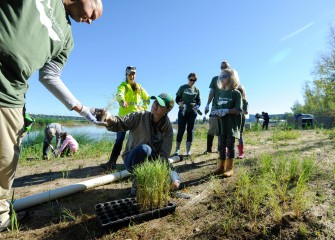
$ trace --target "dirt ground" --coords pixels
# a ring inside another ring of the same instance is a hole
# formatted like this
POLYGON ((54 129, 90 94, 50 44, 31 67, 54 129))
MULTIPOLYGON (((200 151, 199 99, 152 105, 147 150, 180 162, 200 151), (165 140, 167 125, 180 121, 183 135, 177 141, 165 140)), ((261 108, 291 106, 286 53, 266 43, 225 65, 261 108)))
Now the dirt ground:
MULTIPOLYGON (((25 210, 29 213, 27 221, 20 228, 19 232, 8 232, 0 233, 0 239, 229 239, 222 235, 208 236, 202 234, 209 224, 219 220, 224 213, 213 210, 213 200, 211 196, 212 182, 209 173, 215 169, 218 155, 214 153, 206 155, 202 154, 206 147, 206 138, 195 140, 192 148, 194 157, 190 159, 174 164, 182 179, 181 191, 191 195, 190 199, 173 198, 170 200, 177 204, 176 212, 168 216, 122 229, 115 233, 105 233, 97 223, 94 210, 95 204, 129 197, 131 182, 129 178, 94 188, 36 206, 25 210)), ((108 152, 105 157, 98 159, 91 159, 75 160, 68 158, 59 160, 33 161, 19 165, 13 187, 16 199, 81 182, 110 173, 100 168, 99 164, 106 162, 109 154, 108 152)), ((249 158, 257 158, 261 153, 268 152, 275 155, 280 151, 289 154, 301 154, 301 156, 315 156, 321 167, 330 172, 335 162, 335 142, 326 134, 314 130, 302 131, 298 139, 277 143, 270 140, 272 131, 266 131, 259 133, 245 133, 245 139, 246 159, 236 161, 236 172, 240 171, 238 166, 249 158)), ((321 203, 317 202, 309 210, 310 214, 317 218, 319 223, 329 232, 335 236, 335 225, 332 217, 327 217, 334 202, 334 179, 328 182, 314 182, 321 187, 324 199, 321 203)), ((227 186, 236 179, 236 174, 231 178, 226 179, 218 178, 219 184, 227 186)), ((273 239, 297 239, 288 233, 285 237, 273 235, 273 239)), ((250 236, 241 235, 233 239, 254 239, 250 236)), ((122 161, 119 157, 118 162, 118 168, 122 169, 122 161)), ((214 147, 217 145, 217 138, 215 137, 214 147)), ((180 150, 185 152, 185 147, 180 150)))

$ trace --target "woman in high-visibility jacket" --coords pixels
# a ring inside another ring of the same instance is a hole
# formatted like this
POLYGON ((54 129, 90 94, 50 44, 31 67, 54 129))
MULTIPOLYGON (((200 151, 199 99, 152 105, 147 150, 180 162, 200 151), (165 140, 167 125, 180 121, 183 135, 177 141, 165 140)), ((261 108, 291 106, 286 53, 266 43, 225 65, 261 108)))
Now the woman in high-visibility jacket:
MULTIPOLYGON (((118 87, 116 95, 116 98, 120 106, 118 114, 120 116, 124 116, 130 113, 139 111, 143 111, 147 110, 148 106, 150 103, 150 97, 144 88, 140 84, 135 81, 136 77, 136 67, 132 66, 128 66, 125 72, 126 80, 121 83, 118 87)), ((120 154, 122 148, 123 142, 125 138, 126 132, 117 132, 117 136, 110 157, 109 161, 107 163, 100 165, 104 168, 109 169, 116 169, 116 163, 117 159, 120 154)))

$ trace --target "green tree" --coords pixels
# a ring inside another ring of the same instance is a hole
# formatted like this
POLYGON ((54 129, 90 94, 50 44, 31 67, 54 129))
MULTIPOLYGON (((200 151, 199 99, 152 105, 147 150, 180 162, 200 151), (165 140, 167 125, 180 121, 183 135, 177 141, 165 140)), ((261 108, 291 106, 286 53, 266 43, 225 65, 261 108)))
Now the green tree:
POLYGON ((291 108, 292 112, 295 114, 300 114, 305 112, 304 107, 303 105, 298 102, 300 101, 296 101, 292 107, 291 108))
POLYGON ((304 105, 300 105, 297 101, 291 108, 293 112, 298 111, 302 111, 306 113, 310 113, 314 115, 320 116, 335 115, 335 26, 331 26, 328 38, 328 51, 321 53, 316 62, 313 73, 314 77, 314 80, 310 82, 306 82, 303 90, 304 92, 304 105))

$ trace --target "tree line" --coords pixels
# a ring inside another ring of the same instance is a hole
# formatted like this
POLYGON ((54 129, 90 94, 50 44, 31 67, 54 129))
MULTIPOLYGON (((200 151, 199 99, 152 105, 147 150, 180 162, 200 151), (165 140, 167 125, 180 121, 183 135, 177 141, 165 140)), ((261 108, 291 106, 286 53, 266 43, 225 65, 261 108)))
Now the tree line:
POLYGON ((303 93, 304 103, 302 104, 297 101, 294 104, 291 108, 292 112, 296 114, 301 113, 308 113, 312 114, 316 116, 335 116, 335 27, 333 24, 330 28, 328 39, 328 47, 326 51, 320 54, 317 58, 312 74, 315 78, 311 81, 306 81, 303 88, 303 93))

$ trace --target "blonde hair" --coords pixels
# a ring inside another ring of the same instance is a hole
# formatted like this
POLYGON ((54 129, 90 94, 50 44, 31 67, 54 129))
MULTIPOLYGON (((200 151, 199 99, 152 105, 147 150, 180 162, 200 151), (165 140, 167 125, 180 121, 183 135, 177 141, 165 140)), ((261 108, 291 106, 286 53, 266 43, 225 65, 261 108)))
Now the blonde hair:
POLYGON ((238 72, 234 69, 226 68, 228 69, 224 69, 221 73, 222 76, 224 72, 225 73, 228 75, 229 79, 229 89, 232 90, 234 89, 237 90, 239 85, 240 85, 239 76, 238 77, 238 72))
POLYGON ((247 99, 246 94, 246 93, 245 89, 243 85, 239 85, 237 90, 241 93, 241 95, 242 99, 246 100, 247 99))
POLYGON ((91 0, 91 2, 93 9, 102 9, 103 5, 102 6, 102 1, 100 0, 91 0))

